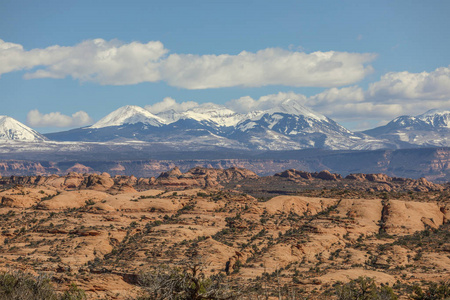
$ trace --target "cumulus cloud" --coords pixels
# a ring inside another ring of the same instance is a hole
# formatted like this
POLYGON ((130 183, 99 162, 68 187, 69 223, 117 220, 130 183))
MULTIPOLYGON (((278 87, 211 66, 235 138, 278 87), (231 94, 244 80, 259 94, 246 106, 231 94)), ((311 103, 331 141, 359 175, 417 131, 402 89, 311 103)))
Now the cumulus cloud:
POLYGON ((380 104, 369 102, 354 103, 336 102, 331 105, 319 106, 312 105, 312 109, 319 111, 325 115, 339 121, 350 121, 372 119, 386 118, 391 119, 400 115, 407 114, 408 110, 402 104, 380 104))
POLYGON ((260 110, 267 110, 277 106, 282 102, 288 99, 295 100, 302 104, 306 103, 307 97, 301 94, 298 94, 291 92, 286 93, 280 92, 278 94, 274 94, 263 96, 256 100, 249 96, 245 96, 238 99, 232 100, 226 103, 226 106, 235 111, 241 113, 247 113, 251 111, 260 110))
POLYGON ((357 86, 349 87, 329 89, 308 99, 308 105, 321 112, 329 116, 338 120, 362 120, 365 118, 392 118, 402 115, 415 115, 420 114, 432 108, 437 108, 448 109, 450 106, 450 68, 446 67, 442 67, 430 72, 413 73, 407 72, 391 72, 382 76, 379 81, 370 84, 368 89, 365 91, 357 86))
POLYGON ((391 72, 382 76, 380 81, 370 84, 368 91, 368 97, 375 98, 384 101, 388 101, 398 99, 420 99, 424 100, 435 99, 448 99, 450 96, 450 67, 442 67, 430 72, 413 73, 407 72, 391 72))
POLYGON ((100 39, 95 39, 82 42, 72 47, 53 46, 43 49, 33 49, 27 52, 20 44, 6 43, 0 39, 0 75, 13 71, 38 67, 44 67, 26 74, 25 79, 40 78, 63 78, 68 76, 83 81, 92 81, 102 84, 118 85, 123 84, 133 84, 145 81, 156 81, 160 79, 158 67, 158 61, 167 51, 160 42, 151 42, 144 44, 135 42, 127 44, 123 44, 116 40, 108 41, 100 39))
POLYGON ((362 79, 373 70, 369 63, 375 58, 375 54, 338 52, 331 51, 307 53, 276 48, 263 49, 255 53, 244 51, 236 55, 223 54, 219 55, 169 54, 160 41, 122 43, 116 40, 106 41, 101 38, 82 42, 74 46, 64 47, 57 45, 41 49, 24 50, 20 44, 8 43, 0 39, 0 75, 17 70, 30 70, 24 78, 64 78, 68 76, 81 81, 91 81, 107 85, 124 85, 148 82, 164 81, 172 86, 190 89, 203 89, 239 86, 252 87, 271 85, 326 87, 333 87, 351 84, 362 79))
POLYGON ((47 66, 43 69, 40 69, 25 75, 25 79, 42 78, 63 78, 69 76, 82 81, 93 81, 101 84, 118 85, 134 84, 146 81, 152 82, 160 80, 160 76, 158 68, 159 59, 167 52, 161 42, 150 42, 146 44, 135 42, 127 44, 123 44, 115 40, 109 42, 102 39, 87 40, 73 47, 65 47, 55 46, 44 49, 37 49, 26 52, 22 52, 22 56, 29 57, 34 62, 36 66, 47 66), (39 58, 48 56, 50 57, 41 63, 39 58))
POLYGON ((190 101, 178 103, 177 101, 170 97, 166 97, 160 102, 156 103, 152 105, 146 105, 145 108, 146 109, 152 113, 155 114, 159 113, 164 111, 173 110, 177 112, 182 112, 195 107, 199 106, 198 102, 190 101))
POLYGON ((381 120, 390 120, 401 115, 418 115, 432 108, 445 109, 450 109, 450 68, 442 67, 431 72, 413 73, 405 72, 389 73, 381 77, 379 81, 370 84, 367 90, 357 86, 327 89, 320 93, 307 97, 305 95, 293 93, 280 93, 261 97, 257 99, 247 96, 226 103, 230 108, 243 113, 254 110, 270 108, 287 99, 292 99, 339 122, 361 122, 381 120))
MULTIPOLYGON (((367 90, 354 86, 327 89, 320 93, 308 97, 304 95, 291 92, 284 92, 263 96, 257 99, 247 96, 229 101, 224 105, 239 113, 247 113, 251 111, 271 109, 287 99, 296 100, 301 104, 340 122, 346 121, 359 122, 391 119, 401 115, 417 115, 433 108, 450 109, 450 68, 442 67, 430 72, 414 73, 404 72, 388 73, 382 76, 379 81, 370 84, 367 90)), ((148 109, 153 112, 159 112, 171 108, 180 111, 190 108, 199 105, 194 102, 177 104, 175 100, 168 98, 161 102, 148 109)))
POLYGON ((75 113, 70 116, 62 114, 59 112, 52 112, 47 114, 43 114, 39 112, 40 111, 36 109, 30 111, 27 115, 27 122, 30 126, 37 127, 74 127, 87 125, 93 123, 93 119, 84 111, 79 111, 75 113))
POLYGON ((326 105, 341 101, 344 99, 348 102, 359 102, 364 100, 364 93, 363 89, 357 86, 350 86, 352 87, 338 88, 334 88, 328 89, 320 93, 310 97, 309 101, 314 103, 314 105, 326 105))
POLYGON ((163 76, 170 85, 191 89, 200 89, 237 86, 254 87, 269 85, 280 85, 300 87, 304 86, 319 87, 329 87, 346 85, 359 81, 372 71, 372 67, 365 65, 376 57, 372 54, 366 54, 339 52, 316 52, 312 53, 294 52, 276 48, 269 48, 253 53, 244 51, 236 55, 186 55, 172 54, 165 60, 162 70, 163 76))

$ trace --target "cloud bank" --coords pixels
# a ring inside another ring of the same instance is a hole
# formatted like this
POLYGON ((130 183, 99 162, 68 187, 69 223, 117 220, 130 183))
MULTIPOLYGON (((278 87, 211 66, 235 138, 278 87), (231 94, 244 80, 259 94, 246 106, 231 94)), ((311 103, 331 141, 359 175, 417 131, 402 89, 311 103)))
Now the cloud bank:
POLYGON ((37 127, 77 127, 92 124, 93 120, 87 113, 83 111, 79 111, 69 116, 62 114, 59 112, 52 112, 47 114, 43 114, 39 112, 40 111, 36 109, 30 111, 27 115, 27 122, 30 126, 37 127))
POLYGON ((70 77, 82 81, 90 81, 105 85, 127 85, 145 82, 155 82, 162 81, 172 86, 188 89, 202 89, 241 86, 246 87, 257 87, 269 85, 281 85, 299 87, 334 87, 352 84, 362 79, 373 70, 369 63, 375 58, 374 54, 367 53, 329 52, 319 52, 308 53, 272 48, 263 49, 255 53, 244 51, 236 55, 224 54, 218 55, 168 54, 168 51, 160 41, 122 43, 116 40, 106 41, 102 39, 85 40, 75 46, 65 47, 56 45, 42 49, 25 50, 22 45, 0 40, 0 75, 18 70, 28 70, 24 77, 28 79, 41 78, 61 78, 70 77))
POLYGON ((366 91, 356 86, 350 87, 329 89, 320 94, 311 97, 309 103, 324 114, 327 114, 341 120, 362 120, 365 118, 392 118, 401 115, 416 115, 433 108, 442 109, 449 109, 450 105, 450 67, 442 67, 430 72, 413 73, 407 72, 391 72, 382 76, 379 81, 370 84, 366 91))
POLYGON ((301 52, 294 52, 276 48, 269 48, 253 53, 244 51, 236 55, 181 55, 175 54, 169 55, 162 65, 162 75, 170 85, 191 89, 201 89, 238 86, 249 87, 257 87, 269 85, 281 85, 299 87, 326 87, 347 85, 359 81, 372 71, 372 67, 365 65, 376 57, 372 54, 367 54, 336 52, 315 52, 308 54, 301 52))
MULTIPOLYGON (((225 106, 239 113, 247 113, 253 111, 270 109, 289 99, 295 100, 301 104, 340 122, 356 122, 368 124, 368 120, 382 121, 386 122, 400 115, 417 115, 433 108, 450 109, 450 67, 442 67, 430 72, 415 73, 403 72, 393 72, 383 75, 380 80, 369 85, 367 90, 354 86, 327 89, 320 93, 310 96, 291 92, 266 95, 256 99, 246 96, 228 101, 225 106)), ((72 127, 88 125, 94 122, 85 111, 80 111, 70 116, 64 115, 58 112, 43 114, 37 110, 33 110, 28 113, 27 120, 28 124, 35 127, 72 127)), ((166 97, 160 102, 145 106, 146 109, 155 114, 170 110, 182 112, 202 105, 194 101, 178 102, 174 98, 166 97)))
MULTIPOLYGON (((228 101, 225 106, 239 113, 246 113, 257 110, 266 110, 274 107, 288 99, 296 100, 301 104, 340 122, 356 122, 370 124, 365 121, 372 120, 386 122, 400 115, 417 115, 433 108, 450 109, 450 67, 442 67, 430 72, 414 73, 404 72, 388 73, 381 77, 379 81, 370 84, 367 90, 357 86, 338 88, 331 88, 312 96, 307 96, 291 92, 286 93, 282 92, 276 94, 266 95, 256 99, 246 96, 228 101)), ((161 102, 145 107, 155 114, 171 108, 178 112, 200 105, 193 101, 178 103, 173 98, 166 98, 161 102)))

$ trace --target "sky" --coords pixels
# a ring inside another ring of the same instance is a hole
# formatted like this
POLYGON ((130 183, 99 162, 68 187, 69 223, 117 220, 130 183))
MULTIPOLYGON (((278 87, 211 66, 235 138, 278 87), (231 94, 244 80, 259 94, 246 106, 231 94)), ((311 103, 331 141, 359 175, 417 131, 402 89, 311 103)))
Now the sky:
POLYGON ((450 109, 450 41, 448 33, 450 26, 450 1, 382 1, 231 1, 131 1, 1 0, 0 8, 0 115, 8 115, 43 133, 66 130, 91 124, 123 105, 137 105, 155 112, 171 108, 180 110, 210 102, 221 104, 243 113, 269 103, 274 105, 287 99, 296 99, 304 105, 333 119, 351 130, 361 130, 381 125, 400 115, 418 115, 430 109, 450 109))

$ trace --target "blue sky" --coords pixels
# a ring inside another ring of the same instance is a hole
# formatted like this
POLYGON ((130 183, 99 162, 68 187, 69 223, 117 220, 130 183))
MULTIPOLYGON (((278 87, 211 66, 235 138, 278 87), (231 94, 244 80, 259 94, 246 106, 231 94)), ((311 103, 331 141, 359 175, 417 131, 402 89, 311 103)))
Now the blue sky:
POLYGON ((335 119, 343 125, 355 130, 381 124, 400 114, 418 114, 432 108, 450 109, 450 70, 450 41, 448 37, 450 1, 126 1, 17 1, 2 0, 0 4, 0 38, 9 49, 13 45, 17 51, 12 55, 0 49, 0 68, 1 114, 10 116, 42 132, 62 130, 98 120, 120 106, 131 104, 148 107, 169 97, 177 102, 194 101, 200 103, 211 102, 229 105, 231 100, 252 98, 256 101, 267 98, 296 97, 306 105, 335 119), (99 52, 124 46, 134 54, 141 55, 143 46, 150 47, 156 51, 144 55, 131 69, 127 54, 99 71, 95 61, 82 61, 87 50, 93 47, 99 52), (326 53, 330 51, 349 54, 326 62, 339 66, 318 74, 302 71, 304 61, 315 60, 311 53, 326 53), (142 71, 138 69, 150 58, 157 66, 158 75, 153 74, 154 67, 142 71), (72 49, 68 55, 61 49, 56 52, 48 48, 55 45, 72 49), (288 58, 295 60, 295 66, 279 63, 288 58), (96 48, 94 39, 102 39, 101 50, 96 48), (247 76, 235 72, 242 64, 247 76), (211 58, 216 66, 212 73, 201 74, 211 69, 211 58), (243 51, 249 53, 242 62, 238 55, 243 51), (223 54, 228 55, 226 62, 217 62, 223 54), (32 119, 28 113, 33 110, 40 111, 32 119), (271 72, 291 75, 270 76, 271 72), (71 116, 82 110, 86 115, 71 116), (176 64, 168 63, 173 58, 178 59, 176 64), (267 74, 258 79, 259 71, 267 74), (113 68, 118 68, 118 73, 111 74, 113 68), (267 49, 281 50, 261 52, 267 49), (158 64, 164 60, 164 68, 158 64), (75 64, 71 58, 78 57, 75 64))

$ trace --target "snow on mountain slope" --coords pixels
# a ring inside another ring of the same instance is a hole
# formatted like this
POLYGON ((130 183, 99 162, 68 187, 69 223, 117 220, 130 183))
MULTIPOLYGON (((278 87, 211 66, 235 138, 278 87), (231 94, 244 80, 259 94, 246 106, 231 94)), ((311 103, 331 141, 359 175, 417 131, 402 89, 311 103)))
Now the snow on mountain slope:
POLYGON ((185 111, 181 112, 177 112, 173 110, 164 111, 156 115, 162 118, 168 123, 172 123, 177 121, 181 119, 192 119, 204 123, 209 123, 209 124, 221 127, 227 127, 234 126, 245 118, 246 116, 242 114, 237 113, 232 110, 227 108, 224 106, 211 103, 206 103, 197 107, 189 109, 185 111))
POLYGON ((433 127, 438 128, 450 128, 450 111, 446 110, 443 110, 433 109, 428 111, 423 114, 417 116, 417 118, 423 121, 433 127))
MULTIPOLYGON (((251 112, 248 117, 236 126, 236 131, 239 131, 249 136, 265 136, 264 140, 260 138, 258 140, 259 147, 264 147, 263 143, 281 148, 296 148, 300 149, 307 148, 348 149, 370 149, 387 147, 385 142, 360 134, 356 134, 348 130, 334 121, 301 105, 298 101, 288 99, 276 106, 268 110, 251 112), (272 134, 265 130, 278 133, 289 139, 288 141, 272 134), (269 142, 270 137, 273 137, 273 142, 269 142)), ((248 142, 257 141, 253 138, 247 137, 248 142)), ((234 132, 233 135, 240 136, 234 132)))
POLYGON ((147 110, 138 106, 127 105, 116 110, 106 116, 91 126, 85 128, 91 129, 95 129, 108 127, 115 126, 121 126, 127 124, 132 124, 141 123, 157 127, 163 126, 166 122, 165 120, 151 113, 147 110))
POLYGON ((298 101, 289 99, 267 110, 257 110, 244 114, 236 112, 222 105, 207 103, 181 112, 174 110, 166 110, 155 115, 138 106, 125 106, 111 113, 92 126, 58 133, 46 134, 49 138, 61 141, 88 141, 92 142, 122 140, 157 141, 175 145, 186 143, 190 138, 209 143, 203 146, 216 145, 253 149, 280 150, 312 148, 341 149, 370 149, 384 147, 384 142, 366 136, 362 134, 356 134, 346 129, 334 121, 301 105, 298 101))
POLYGON ((4 116, 0 116, 0 140, 7 140, 28 141, 43 141, 47 139, 44 136, 20 122, 10 117, 2 115, 4 116))
POLYGON ((27 126, 12 118, 7 116, 0 116, 0 140, 5 140, 28 141, 44 141, 47 139, 43 135, 27 126))
POLYGON ((365 134, 381 139, 386 139, 391 141, 400 143, 401 147, 428 146, 450 146, 450 111, 433 109, 416 116, 401 116, 396 118, 387 124, 370 130, 364 131, 365 134))
POLYGON ((239 123, 237 127, 247 130, 250 129, 249 123, 255 123, 280 133, 290 135, 295 135, 303 133, 307 133, 329 131, 337 131, 343 133, 350 133, 350 131, 328 118, 303 106, 297 101, 289 99, 284 101, 275 107, 267 110, 250 112, 244 120, 239 123))
POLYGON ((194 108, 192 108, 182 112, 177 112, 173 110, 168 110, 157 114, 157 116, 161 117, 168 123, 172 123, 182 119, 192 119, 200 122, 204 122, 217 125, 217 126, 230 127, 238 125, 241 122, 248 120, 258 120, 267 114, 273 114, 278 113, 301 116, 312 120, 323 121, 328 121, 328 118, 303 106, 295 100, 287 99, 275 107, 267 110, 257 110, 244 114, 238 113, 224 106, 211 103, 206 103, 194 108))
POLYGON ((276 113, 281 113, 299 116, 303 116, 306 118, 319 121, 328 121, 329 119, 323 115, 319 113, 313 111, 307 108, 302 105, 297 101, 292 99, 287 99, 275 107, 270 109, 263 112, 271 114, 276 113))

